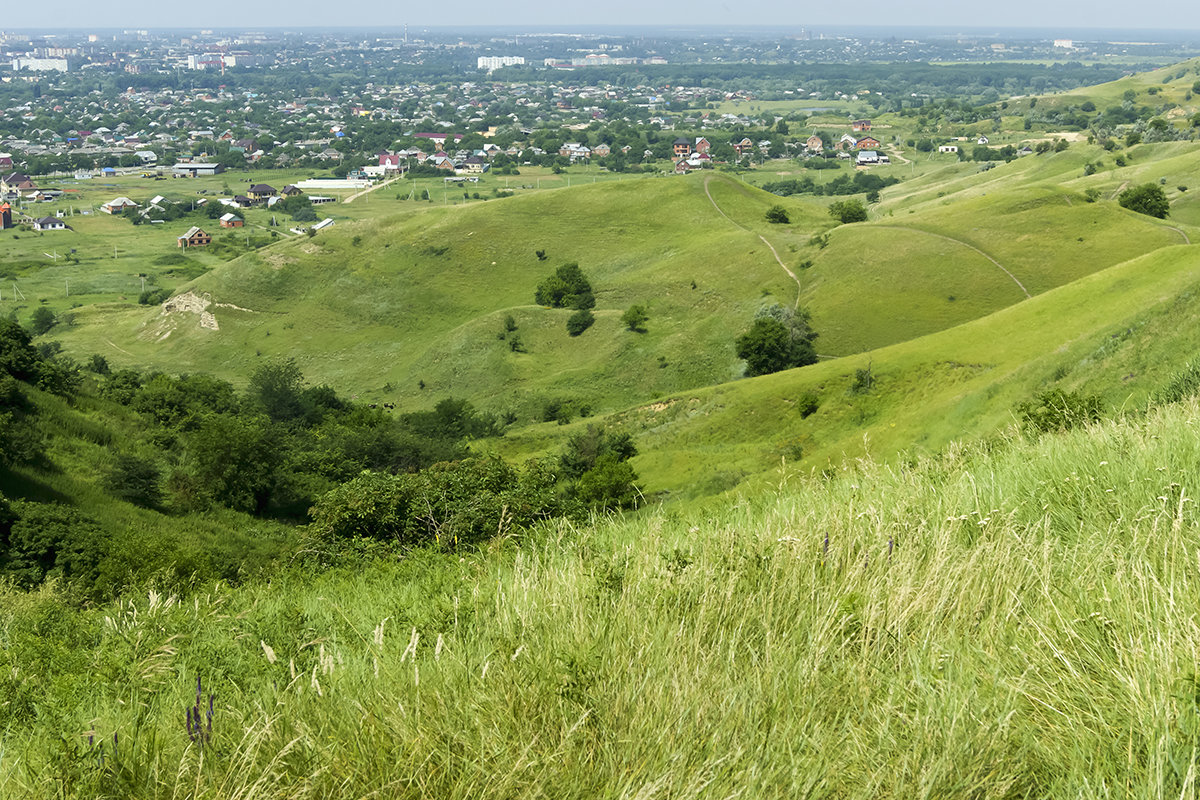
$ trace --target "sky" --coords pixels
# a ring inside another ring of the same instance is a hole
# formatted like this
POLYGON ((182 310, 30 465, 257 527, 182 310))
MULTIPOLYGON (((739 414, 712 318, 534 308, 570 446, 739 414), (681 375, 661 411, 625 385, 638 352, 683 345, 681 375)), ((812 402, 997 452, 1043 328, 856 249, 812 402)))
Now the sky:
POLYGON ((1139 13, 1140 5, 1076 0, 1010 0, 984 3, 958 3, 935 0, 869 4, 782 2, 775 0, 692 0, 686 4, 648 3, 637 0, 607 0, 597 3, 570 3, 546 0, 460 0, 450 3, 400 3, 381 0, 287 0, 263 0, 236 4, 171 2, 114 4, 83 0, 59 0, 53 3, 5 3, 0 18, 0 31, 65 28, 142 29, 225 29, 376 26, 381 28, 433 26, 443 27, 503 25, 566 30, 574 26, 612 26, 624 28, 639 25, 723 26, 746 25, 777 28, 784 35, 804 28, 833 30, 865 25, 946 26, 966 29, 1030 27, 1042 30, 1059 27, 1072 32, 1092 28, 1200 31, 1200 4, 1192 0, 1160 0, 1152 5, 1152 13, 1139 13))

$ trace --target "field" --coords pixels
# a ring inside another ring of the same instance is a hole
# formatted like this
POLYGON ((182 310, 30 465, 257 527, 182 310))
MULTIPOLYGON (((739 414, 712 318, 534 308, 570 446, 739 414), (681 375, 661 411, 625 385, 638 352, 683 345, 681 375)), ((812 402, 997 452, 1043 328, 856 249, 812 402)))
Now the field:
POLYGON ((185 596, 153 591, 82 610, 57 586, 28 594, 0 587, 0 690, 8 722, 1 735, 0 790, 6 798, 79 797, 673 797, 1071 797, 1082 796, 1194 797, 1198 727, 1194 556, 1196 515, 1188 490, 1200 479, 1195 428, 1200 409, 1194 403, 1033 442, 1013 433, 981 447, 955 447, 899 469, 859 462, 813 482, 784 478, 754 499, 693 510, 659 509, 632 519, 546 527, 455 558, 437 553, 292 566, 264 584, 207 587, 185 596), (198 730, 184 715, 195 707, 198 730))

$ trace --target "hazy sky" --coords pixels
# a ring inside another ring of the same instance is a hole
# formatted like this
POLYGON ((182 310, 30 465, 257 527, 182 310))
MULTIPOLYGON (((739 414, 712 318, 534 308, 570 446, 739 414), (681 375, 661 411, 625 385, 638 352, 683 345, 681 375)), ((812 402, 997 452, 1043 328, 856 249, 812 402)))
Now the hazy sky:
POLYGON ((1179 30, 1200 30, 1200 4, 1192 0, 1160 0, 1149 6, 1077 0, 1006 0, 1002 2, 967 3, 925 0, 897 3, 850 4, 846 3, 782 2, 778 0, 695 0, 686 4, 616 0, 587 3, 538 0, 511 2, 469 0, 447 3, 401 3, 376 0, 261 0, 245 3, 191 3, 175 1, 148 3, 104 3, 93 0, 62 0, 52 3, 5 3, 0 18, 0 30, 39 28, 189 28, 200 29, 268 27, 354 27, 375 25, 383 27, 435 25, 441 27, 493 25, 568 28, 573 25, 626 27, 636 25, 732 25, 777 26, 783 34, 804 27, 844 28, 854 26, 909 25, 975 28, 1115 28, 1179 30))

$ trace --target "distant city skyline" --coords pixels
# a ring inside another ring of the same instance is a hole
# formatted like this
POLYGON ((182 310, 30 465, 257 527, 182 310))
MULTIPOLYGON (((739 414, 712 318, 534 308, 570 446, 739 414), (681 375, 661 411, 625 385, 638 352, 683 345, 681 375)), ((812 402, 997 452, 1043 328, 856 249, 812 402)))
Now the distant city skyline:
POLYGON ((1073 32, 1090 29, 1185 31, 1200 30, 1200 11, 1194 2, 1163 0, 1144 13, 1126 6, 1085 3, 1080 0, 1052 3, 1017 0, 995 4, 952 4, 922 0, 901 5, 875 5, 849 14, 844 6, 785 4, 772 0, 752 0, 734 3, 727 0, 695 0, 681 13, 678 6, 617 0, 601 4, 528 3, 506 4, 466 0, 446 6, 381 3, 377 0, 343 0, 335 5, 315 0, 268 1, 230 7, 167 3, 124 6, 72 0, 63 0, 48 7, 35 4, 8 4, 0 30, 57 29, 223 29, 282 28, 435 27, 440 28, 497 26, 564 29, 573 26, 608 26, 625 29, 639 25, 691 27, 718 26, 749 26, 771 28, 786 36, 806 27, 848 29, 857 26, 908 26, 975 29, 1028 27, 1042 31, 1057 27, 1073 32))

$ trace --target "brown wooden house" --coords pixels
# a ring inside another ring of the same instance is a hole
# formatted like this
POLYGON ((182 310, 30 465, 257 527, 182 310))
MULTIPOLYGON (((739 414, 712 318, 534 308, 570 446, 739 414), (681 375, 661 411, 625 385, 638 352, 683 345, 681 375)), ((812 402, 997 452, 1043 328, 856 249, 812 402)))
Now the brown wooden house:
POLYGON ((206 246, 210 244, 212 240, 211 236, 198 227, 192 227, 183 235, 178 237, 177 242, 177 246, 181 248, 206 246))

